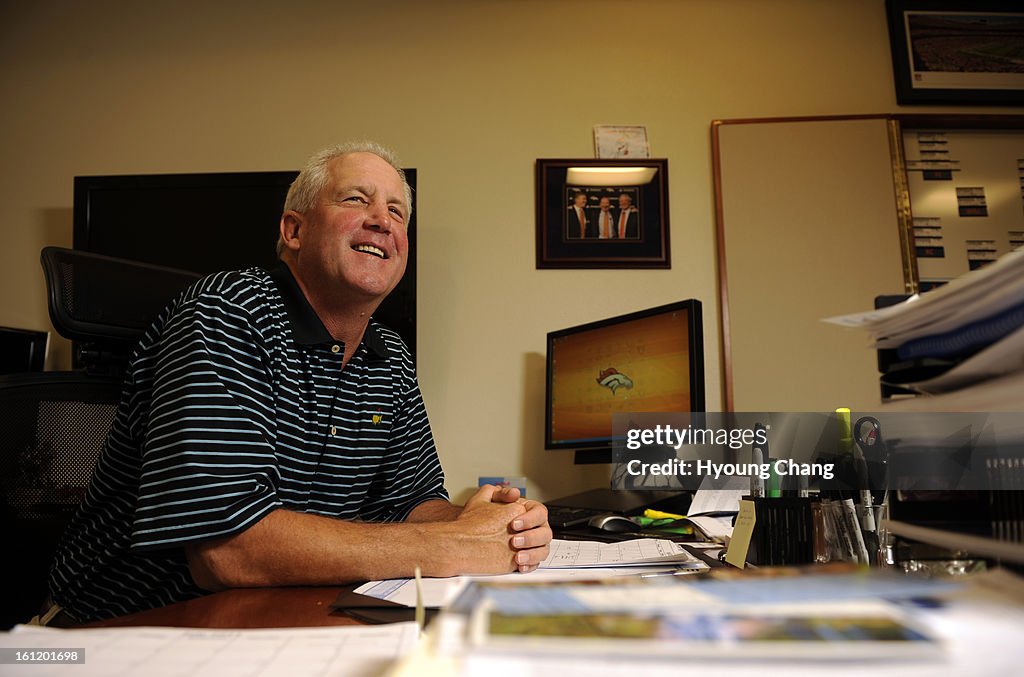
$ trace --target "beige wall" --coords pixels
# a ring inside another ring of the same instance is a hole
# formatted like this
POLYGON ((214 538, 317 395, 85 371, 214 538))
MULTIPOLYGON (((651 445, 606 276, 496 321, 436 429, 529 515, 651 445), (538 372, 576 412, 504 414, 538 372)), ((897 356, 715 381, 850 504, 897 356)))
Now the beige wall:
MULTIPOLYGON (((550 330, 687 297, 704 300, 709 405, 720 401, 714 233, 708 123, 717 118, 890 112, 896 108, 882 0, 586 1, 307 2, 79 1, 11 0, 0 5, 0 164, 0 222, 6 245, 0 249, 0 325, 49 329, 37 251, 46 244, 71 244, 72 176, 94 174, 295 169, 311 151, 333 140, 370 136, 398 149, 406 165, 419 169, 420 378, 453 495, 461 496, 480 474, 527 474, 537 495, 547 497, 606 483, 607 469, 575 469, 569 457, 542 451, 544 333, 550 330), (534 268, 533 161, 539 157, 586 157, 592 155, 592 125, 602 123, 647 125, 654 155, 669 158, 673 269, 666 271, 539 271, 534 268)), ((203 247, 203 229, 183 232, 203 247)))
POLYGON ((867 339, 863 331, 844 330, 820 320, 868 308, 874 295, 905 293, 905 288, 887 120, 879 118, 857 120, 828 118, 810 121, 725 124, 719 126, 722 205, 732 378, 732 409, 739 411, 831 411, 842 405, 856 412, 878 411, 880 400, 876 352, 866 348, 867 339))

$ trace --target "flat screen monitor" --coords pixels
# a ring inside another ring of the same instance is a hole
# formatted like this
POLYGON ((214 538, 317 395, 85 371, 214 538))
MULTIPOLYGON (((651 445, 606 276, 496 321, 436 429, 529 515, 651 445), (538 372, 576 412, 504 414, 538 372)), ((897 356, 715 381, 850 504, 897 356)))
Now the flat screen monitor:
POLYGON ((547 338, 547 358, 545 447, 552 450, 577 449, 577 462, 610 462, 613 436, 613 415, 617 413, 662 412, 704 412, 704 386, 702 308, 700 302, 691 299, 548 333, 547 338))
MULTIPOLYGON (((275 249, 285 196, 298 171, 263 172, 211 173, 103 176, 81 176, 74 179, 74 249, 204 273, 256 266, 270 268, 277 264, 275 249)), ((374 317, 400 334, 415 354, 416 286, 416 248, 415 169, 404 170, 413 192, 414 211, 408 225, 409 255, 406 275, 376 312, 374 317)))
POLYGON ((44 369, 49 336, 48 332, 12 328, 0 327, 0 374, 11 374, 40 371, 44 369))

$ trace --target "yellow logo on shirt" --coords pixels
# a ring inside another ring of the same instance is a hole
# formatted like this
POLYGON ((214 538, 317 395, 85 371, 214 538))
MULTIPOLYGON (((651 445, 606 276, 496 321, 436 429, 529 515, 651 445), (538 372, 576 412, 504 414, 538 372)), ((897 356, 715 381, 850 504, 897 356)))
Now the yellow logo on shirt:
POLYGON ((372 423, 375 425, 379 425, 382 420, 383 416, 381 413, 377 413, 372 415, 372 423))

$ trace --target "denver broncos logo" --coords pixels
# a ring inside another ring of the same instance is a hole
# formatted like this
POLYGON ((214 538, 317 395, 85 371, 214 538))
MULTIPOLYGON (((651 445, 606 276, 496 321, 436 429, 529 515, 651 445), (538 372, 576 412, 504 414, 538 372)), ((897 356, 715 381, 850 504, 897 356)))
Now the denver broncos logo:
POLYGON ((627 389, 632 389, 634 383, 629 377, 617 371, 615 368, 610 367, 602 370, 596 380, 599 385, 609 388, 614 396, 618 388, 623 387, 627 389))

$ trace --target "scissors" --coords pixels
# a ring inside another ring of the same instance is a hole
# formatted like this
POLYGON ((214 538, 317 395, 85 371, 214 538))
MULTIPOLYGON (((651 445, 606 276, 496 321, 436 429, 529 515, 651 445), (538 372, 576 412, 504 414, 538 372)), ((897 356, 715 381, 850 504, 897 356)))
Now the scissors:
MULTIPOLYGON (((867 462, 869 457, 875 460, 879 460, 885 469, 887 459, 882 456, 884 448, 879 421, 872 416, 864 416, 857 420, 852 429, 853 438, 860 453, 857 462, 861 485, 861 510, 862 528, 867 532, 874 532, 876 528, 872 511, 873 497, 870 489, 871 485, 871 480, 867 462)), ((883 469, 883 480, 885 471, 883 469)))
POLYGON ((868 471, 868 462, 879 463, 884 467, 886 460, 883 455, 885 451, 884 444, 882 439, 880 423, 875 417, 865 416, 858 419, 851 430, 858 452, 858 461, 863 464, 861 468, 863 487, 869 486, 870 482, 868 471))
POLYGON ((880 422, 872 416, 864 416, 857 420, 852 430, 854 439, 863 452, 869 447, 874 447, 882 444, 880 422))

